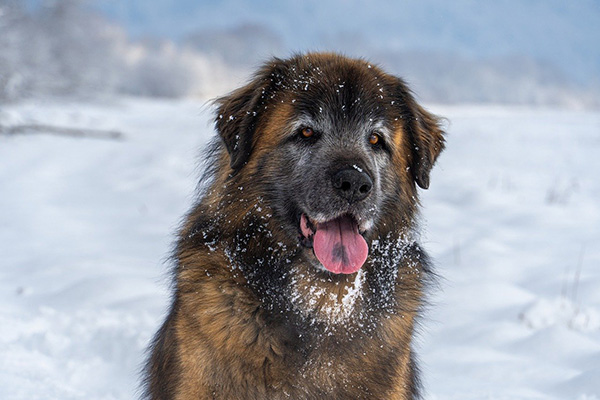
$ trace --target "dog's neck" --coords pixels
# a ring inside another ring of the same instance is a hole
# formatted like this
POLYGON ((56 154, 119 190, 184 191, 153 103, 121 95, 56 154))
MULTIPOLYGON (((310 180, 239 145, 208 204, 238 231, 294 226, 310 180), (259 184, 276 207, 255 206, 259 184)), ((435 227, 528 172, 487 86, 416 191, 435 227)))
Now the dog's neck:
POLYGON ((407 264, 403 258, 411 256, 414 239, 411 234, 411 227, 401 230, 390 223, 390 230, 373 232, 368 239, 370 253, 366 263, 357 273, 347 275, 330 273, 319 266, 319 261, 300 245, 299 241, 283 229, 283 223, 263 197, 254 195, 251 188, 246 188, 234 180, 228 182, 216 181, 207 191, 203 200, 189 216, 179 244, 186 243, 186 247, 208 248, 211 253, 219 254, 227 260, 226 266, 235 278, 244 280, 267 310, 281 314, 293 314, 306 324, 334 331, 341 327, 346 332, 377 323, 377 318, 397 313, 406 306, 398 302, 398 291, 420 285, 419 269, 399 271, 397 266, 407 264), (363 315, 370 315, 370 321, 364 320, 363 315), (397 229, 393 235, 391 228, 397 229))

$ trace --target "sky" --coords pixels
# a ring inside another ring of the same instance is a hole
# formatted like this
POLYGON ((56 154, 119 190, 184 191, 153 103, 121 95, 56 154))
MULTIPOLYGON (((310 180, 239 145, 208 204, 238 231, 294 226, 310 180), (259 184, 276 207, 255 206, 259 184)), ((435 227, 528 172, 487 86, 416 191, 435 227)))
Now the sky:
MULTIPOLYGON (((24 0, 34 12, 47 5, 55 5, 38 14, 42 23, 46 14, 55 15, 56 5, 65 2, 86 7, 94 14, 76 12, 74 20, 56 22, 56 26, 38 37, 63 50, 70 50, 80 62, 92 56, 96 41, 107 42, 114 60, 82 66, 83 73, 108 65, 137 66, 131 78, 144 81, 134 94, 183 96, 209 92, 206 87, 219 80, 235 86, 266 60, 274 56, 285 58, 298 52, 317 51, 334 51, 350 56, 364 58, 405 79, 422 99, 429 102, 460 104, 517 104, 585 109, 600 109, 600 8, 598 0, 565 1, 561 0, 503 0, 491 1, 393 0, 365 1, 357 0, 253 1, 231 0, 156 0, 151 2, 140 0, 24 0), (54 38, 55 31, 66 31, 71 23, 73 30, 82 29, 81 34, 68 34, 66 38, 54 38), (98 20, 95 14, 101 14, 103 21, 94 28, 89 22, 98 20), (156 92, 157 84, 166 89, 156 92), (190 84, 188 77, 199 84, 190 84)), ((59 58, 30 62, 25 67, 60 63, 56 71, 73 70, 73 61, 59 58)), ((21 39, 31 48, 30 32, 22 32, 21 39)), ((113 71, 117 81, 127 75, 127 71, 113 71)), ((33 78, 46 73, 49 67, 30 73, 33 78)), ((23 71, 23 65, 16 64, 10 71, 23 71)), ((30 59, 36 59, 38 50, 34 49, 30 59)), ((95 75, 109 76, 109 70, 95 75)), ((15 52, 22 52, 23 47, 16 46, 15 52)))
POLYGON ((179 40, 196 31, 214 31, 250 23, 267 27, 283 43, 279 51, 290 52, 309 49, 338 48, 347 52, 392 51, 416 51, 456 53, 466 57, 487 58, 511 55, 527 56, 554 65, 569 77, 585 82, 600 75, 600 46, 596 45, 600 38, 600 2, 592 0, 563 1, 559 0, 509 0, 487 1, 459 0, 450 2, 441 0, 365 1, 356 0, 256 1, 227 0, 219 1, 170 0, 144 1, 95 0, 91 3, 109 17, 123 24, 133 37, 164 37, 179 40))

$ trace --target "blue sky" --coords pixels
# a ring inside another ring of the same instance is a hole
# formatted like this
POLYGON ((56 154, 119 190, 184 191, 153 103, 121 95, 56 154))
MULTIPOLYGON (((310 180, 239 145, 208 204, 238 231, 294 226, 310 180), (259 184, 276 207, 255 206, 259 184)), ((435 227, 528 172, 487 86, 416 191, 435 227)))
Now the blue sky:
POLYGON ((287 52, 340 47, 347 51, 370 49, 401 51, 428 51, 460 54, 467 57, 484 58, 511 55, 522 55, 553 64, 568 76, 583 82, 600 75, 600 2, 592 0, 565 1, 561 0, 508 0, 486 1, 462 0, 449 1, 437 0, 370 1, 344 0, 266 1, 216 0, 158 0, 150 2, 143 0, 96 0, 91 3, 110 18, 122 23, 133 37, 165 37, 178 40, 193 32, 229 28, 245 23, 253 23, 267 26, 280 38, 287 52))

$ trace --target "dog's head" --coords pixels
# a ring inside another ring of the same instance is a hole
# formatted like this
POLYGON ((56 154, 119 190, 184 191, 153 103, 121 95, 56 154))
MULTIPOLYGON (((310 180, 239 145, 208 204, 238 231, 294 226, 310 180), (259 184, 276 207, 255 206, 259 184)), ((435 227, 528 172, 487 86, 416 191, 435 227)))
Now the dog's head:
POLYGON ((368 241, 411 224, 416 206, 416 185, 426 189, 429 185, 429 173, 444 144, 443 134, 437 118, 418 105, 403 81, 362 60, 351 59, 337 55, 317 53, 297 56, 286 60, 275 59, 264 65, 249 84, 218 100, 216 126, 229 155, 231 177, 245 175, 247 184, 261 186, 257 193, 264 194, 279 224, 289 237, 299 240, 308 253, 314 254, 324 268, 333 273, 352 273, 360 269, 368 256, 368 241))

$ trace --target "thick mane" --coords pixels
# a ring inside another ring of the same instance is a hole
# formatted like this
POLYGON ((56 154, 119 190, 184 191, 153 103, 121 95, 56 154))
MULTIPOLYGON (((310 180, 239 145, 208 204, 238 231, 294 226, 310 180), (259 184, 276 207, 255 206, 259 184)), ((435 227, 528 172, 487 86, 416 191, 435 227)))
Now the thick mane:
POLYGON ((246 85, 215 101, 217 136, 207 147, 196 203, 183 222, 173 258, 176 265, 173 304, 166 321, 155 337, 147 370, 147 397, 151 399, 274 399, 361 398, 418 399, 419 382, 412 346, 415 322, 423 306, 423 292, 432 275, 430 261, 417 242, 418 187, 429 186, 429 172, 445 143, 438 119, 416 103, 403 82, 367 62, 327 53, 313 53, 268 61, 246 85))

